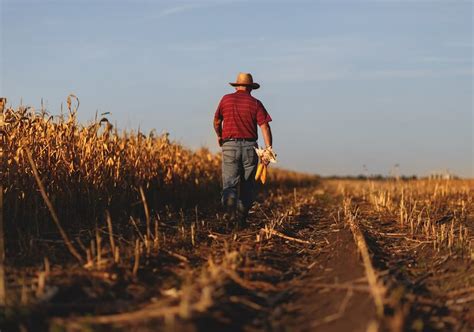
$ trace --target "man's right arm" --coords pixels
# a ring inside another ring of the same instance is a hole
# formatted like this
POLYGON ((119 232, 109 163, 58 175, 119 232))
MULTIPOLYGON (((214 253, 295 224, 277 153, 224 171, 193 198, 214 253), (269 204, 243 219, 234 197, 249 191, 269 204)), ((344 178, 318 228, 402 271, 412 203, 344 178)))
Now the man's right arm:
MULTIPOLYGON (((263 136, 266 147, 267 148, 271 148, 272 146, 272 134, 270 126, 268 122, 264 122, 260 127, 262 131, 263 136)), ((267 165, 269 164, 269 160, 265 160, 265 158, 262 158, 262 163, 265 163, 263 164, 267 165)))
POLYGON ((257 114, 256 118, 259 125, 262 131, 263 137, 267 148, 272 146, 272 132, 269 123, 272 119, 261 102, 261 101, 257 100, 257 114))

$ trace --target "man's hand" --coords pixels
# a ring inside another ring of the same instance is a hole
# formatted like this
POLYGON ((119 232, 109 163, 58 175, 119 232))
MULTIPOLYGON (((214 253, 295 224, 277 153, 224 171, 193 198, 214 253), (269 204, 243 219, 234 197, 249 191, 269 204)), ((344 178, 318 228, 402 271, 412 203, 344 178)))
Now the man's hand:
POLYGON ((274 153, 271 146, 267 146, 264 151, 263 155, 261 159, 261 163, 266 166, 273 160, 274 161, 276 161, 276 154, 274 154, 274 153))
POLYGON ((267 146, 265 149, 257 148, 256 149, 257 156, 259 157, 260 161, 260 163, 266 166, 271 162, 276 163, 276 155, 273 151, 271 146, 267 146))
POLYGON ((270 160, 266 158, 263 158, 262 157, 261 162, 264 166, 268 166, 268 165, 270 162, 270 160))
POLYGON ((222 137, 218 136, 217 138, 218 144, 221 148, 223 144, 223 140, 222 137))

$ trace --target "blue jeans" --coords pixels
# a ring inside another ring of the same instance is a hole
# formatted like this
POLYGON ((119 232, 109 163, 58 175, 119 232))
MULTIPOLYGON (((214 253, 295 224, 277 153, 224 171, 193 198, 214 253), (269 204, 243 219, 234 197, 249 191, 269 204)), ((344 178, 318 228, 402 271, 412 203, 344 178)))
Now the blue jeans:
POLYGON ((258 162, 258 158, 254 148, 258 145, 253 141, 229 141, 222 144, 222 178, 223 182, 222 203, 227 210, 232 212, 236 210, 245 217, 256 198, 255 187, 255 175, 258 162))

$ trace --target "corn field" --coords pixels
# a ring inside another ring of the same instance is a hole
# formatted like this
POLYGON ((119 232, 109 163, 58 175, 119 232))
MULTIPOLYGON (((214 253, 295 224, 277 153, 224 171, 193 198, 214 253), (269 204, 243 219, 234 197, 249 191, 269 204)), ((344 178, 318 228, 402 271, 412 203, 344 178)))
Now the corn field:
MULTIPOLYGON (((103 219, 106 209, 116 218, 126 219, 138 211, 142 212, 140 190, 144 192, 148 206, 154 210, 166 207, 173 209, 188 208, 198 205, 205 206, 219 201, 221 156, 203 148, 195 152, 171 141, 167 133, 157 134, 155 130, 147 134, 137 131, 121 131, 113 127, 105 115, 86 125, 78 124, 77 117, 79 101, 73 94, 67 98, 67 111, 57 116, 51 115, 44 110, 36 111, 32 107, 6 108, 0 115, 0 126, 2 134, 2 167, 0 175, 4 195, 5 229, 20 246, 20 251, 27 253, 34 249, 31 239, 55 231, 50 220, 50 214, 42 198, 33 171, 35 166, 49 199, 64 227, 76 231, 93 226, 103 219)), ((273 172, 273 184, 297 185, 313 179, 294 172, 279 170, 273 172)))
POLYGON ((115 129, 106 113, 85 124, 77 120, 79 100, 72 94, 67 98, 67 108, 58 115, 24 106, 11 108, 0 98, 0 309, 0 329, 83 331, 108 329, 151 331, 299 330, 324 331, 330 330, 391 331, 467 331, 474 326, 474 281, 472 270, 474 259, 474 182, 470 180, 332 180, 271 167, 267 184, 259 187, 260 195, 250 214, 247 229, 237 229, 220 208, 221 156, 204 148, 194 151, 170 140, 169 134, 115 129))

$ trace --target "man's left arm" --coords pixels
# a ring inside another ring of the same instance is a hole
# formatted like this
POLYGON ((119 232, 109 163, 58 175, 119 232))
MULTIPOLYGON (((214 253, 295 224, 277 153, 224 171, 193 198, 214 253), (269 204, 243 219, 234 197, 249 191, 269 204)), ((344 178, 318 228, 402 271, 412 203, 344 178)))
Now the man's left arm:
POLYGON ((214 124, 214 129, 217 135, 217 138, 219 146, 222 146, 222 119, 218 118, 220 117, 216 117, 215 116, 213 126, 214 124))
POLYGON ((222 107, 221 108, 222 103, 222 99, 221 99, 215 113, 214 117, 213 126, 217 136, 218 145, 222 147, 223 142, 222 141, 222 124, 223 120, 222 107))

